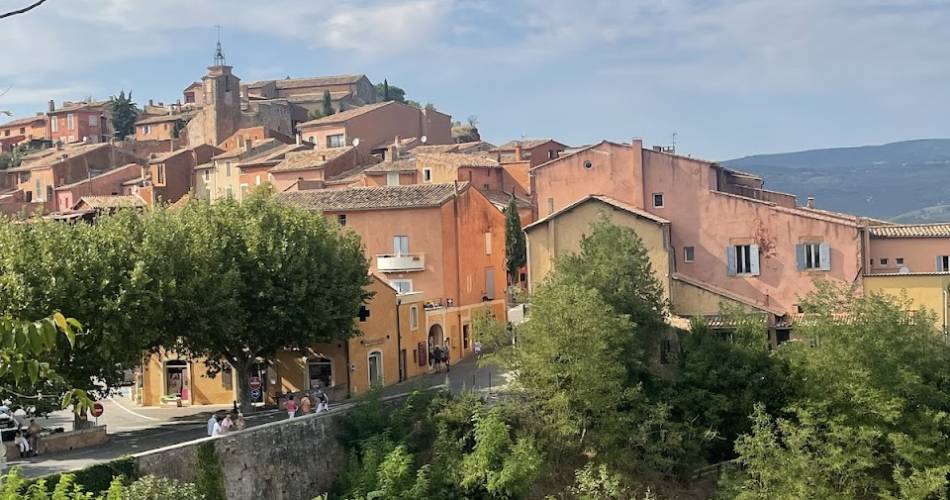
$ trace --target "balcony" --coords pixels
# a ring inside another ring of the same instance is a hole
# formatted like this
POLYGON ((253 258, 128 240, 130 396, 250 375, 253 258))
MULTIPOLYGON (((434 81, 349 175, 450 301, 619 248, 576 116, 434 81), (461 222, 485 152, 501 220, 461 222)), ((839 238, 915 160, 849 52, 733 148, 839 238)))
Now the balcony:
POLYGON ((423 254, 398 254, 394 255, 378 255, 376 266, 378 271, 383 272, 389 272, 396 273, 400 272, 421 271, 425 270, 425 260, 423 254))

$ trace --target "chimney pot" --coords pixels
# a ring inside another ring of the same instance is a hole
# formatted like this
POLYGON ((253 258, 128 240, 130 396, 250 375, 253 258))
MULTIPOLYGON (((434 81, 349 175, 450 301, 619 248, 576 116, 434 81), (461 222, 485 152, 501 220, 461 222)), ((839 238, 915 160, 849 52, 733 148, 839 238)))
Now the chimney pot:
POLYGON ((48 103, 48 111, 51 112, 55 111, 55 101, 53 100, 49 100, 48 103))
POLYGON ((521 144, 522 143, 516 143, 514 150, 514 161, 519 162, 523 161, 523 150, 521 144))
POLYGON ((812 209, 816 208, 815 207, 815 198, 813 197, 808 197, 806 203, 806 207, 812 209))
POLYGON ((154 101, 151 99, 148 100, 148 105, 150 106, 154 106, 154 101))

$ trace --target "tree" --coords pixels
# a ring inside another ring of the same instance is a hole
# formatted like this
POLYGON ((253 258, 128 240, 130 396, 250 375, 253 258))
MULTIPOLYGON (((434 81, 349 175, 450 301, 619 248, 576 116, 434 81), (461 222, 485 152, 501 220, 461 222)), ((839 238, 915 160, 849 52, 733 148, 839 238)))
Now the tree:
POLYGON ((321 216, 278 203, 267 189, 258 189, 241 202, 226 200, 213 204, 195 201, 176 214, 164 214, 170 224, 167 233, 148 239, 161 246, 153 253, 167 257, 156 265, 172 267, 184 279, 162 290, 165 315, 181 329, 167 344, 207 358, 213 366, 221 367, 225 361, 235 368, 239 397, 243 408, 250 410, 248 379, 251 366, 259 360, 269 360, 281 350, 290 349, 304 350, 316 343, 345 339, 356 333, 353 321, 361 304, 370 298, 364 287, 368 284, 368 267, 359 238, 354 233, 342 231, 321 216))
POLYGON ((525 236, 518 211, 517 201, 513 193, 505 210, 506 222, 505 230, 506 244, 506 266, 509 277, 509 283, 515 283, 520 282, 520 270, 526 263, 526 249, 525 236))
POLYGON ((325 90, 323 94, 322 111, 322 116, 329 116, 334 114, 334 110, 332 106, 332 99, 329 90, 325 90))
POLYGON ((384 79, 384 82, 374 86, 377 98, 377 100, 382 102, 393 101, 403 103, 407 103, 405 96, 406 92, 401 88, 397 86, 388 84, 388 80, 384 79))
POLYGON ((135 103, 132 100, 132 92, 130 91, 127 96, 124 91, 120 91, 119 95, 110 97, 114 133, 114 137, 119 140, 123 140, 126 136, 134 134, 137 111, 135 103))
POLYGON ((950 471, 950 419, 950 349, 933 330, 934 315, 927 311, 914 311, 907 298, 897 300, 877 294, 859 296, 846 289, 819 282, 818 291, 801 302, 807 315, 795 332, 802 340, 783 345, 778 354, 788 360, 798 395, 774 417, 760 405, 753 414, 753 431, 737 440, 736 448, 743 471, 723 486, 739 498, 946 498, 950 471))
POLYGON ((316 110, 311 110, 308 114, 308 120, 316 120, 321 118, 325 116, 324 115, 322 111, 318 109, 314 109, 316 110))

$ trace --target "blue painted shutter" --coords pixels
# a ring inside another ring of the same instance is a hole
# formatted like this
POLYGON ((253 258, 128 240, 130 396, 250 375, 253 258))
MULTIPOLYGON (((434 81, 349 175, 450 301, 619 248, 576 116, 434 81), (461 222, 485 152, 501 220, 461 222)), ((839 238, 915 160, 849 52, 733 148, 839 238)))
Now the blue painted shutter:
POLYGON ((799 244, 795 246, 796 264, 796 268, 799 272, 805 270, 805 245, 799 244))
POLYGON ((827 243, 821 243, 819 246, 820 266, 821 270, 826 271, 831 271, 831 258, 830 245, 827 243))
POLYGON ((736 265, 736 246, 727 246, 726 249, 727 271, 728 276, 736 276, 737 272, 736 265))
POLYGON ((754 276, 760 275, 759 249, 759 245, 750 245, 750 259, 751 265, 750 274, 754 276))

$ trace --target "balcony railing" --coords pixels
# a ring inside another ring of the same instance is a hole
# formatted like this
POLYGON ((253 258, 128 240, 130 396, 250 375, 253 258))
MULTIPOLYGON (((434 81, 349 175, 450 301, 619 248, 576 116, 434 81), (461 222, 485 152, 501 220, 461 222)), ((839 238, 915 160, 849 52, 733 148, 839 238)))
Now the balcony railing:
POLYGON ((381 272, 394 272, 423 271, 425 268, 425 260, 423 254, 396 254, 394 255, 378 255, 376 268, 381 272))

